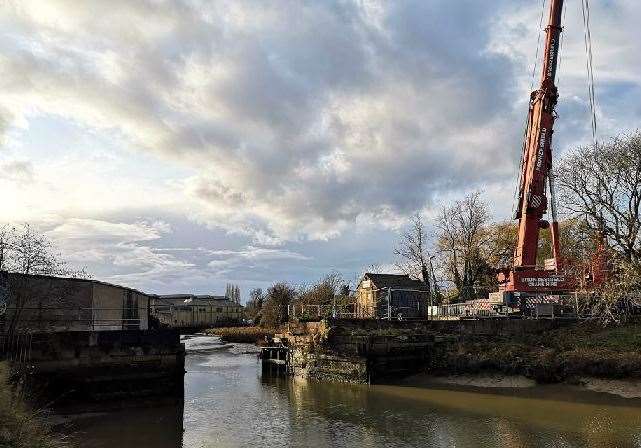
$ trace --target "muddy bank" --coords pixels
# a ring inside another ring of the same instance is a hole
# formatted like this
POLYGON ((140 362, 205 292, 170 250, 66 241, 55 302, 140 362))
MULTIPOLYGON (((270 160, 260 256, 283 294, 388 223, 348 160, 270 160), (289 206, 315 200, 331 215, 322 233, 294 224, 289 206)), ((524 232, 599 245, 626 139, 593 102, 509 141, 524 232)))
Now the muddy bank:
MULTIPOLYGON (((471 337, 463 337, 440 348, 432 360, 429 371, 436 376, 492 374, 519 376, 541 383, 568 382, 581 385, 586 377, 604 380, 625 380, 627 383, 641 381, 641 353, 637 350, 641 341, 641 326, 637 323, 607 329, 594 324, 583 323, 538 334, 526 334, 512 337, 486 338, 477 336, 471 337)), ((587 382, 594 388, 606 388, 605 383, 587 382)))
POLYGON ((413 383, 420 384, 431 385, 460 386, 482 388, 524 388, 533 387, 537 385, 536 381, 522 376, 514 376, 495 374, 480 374, 478 375, 464 374, 462 375, 438 376, 420 378, 416 377, 410 379, 413 383))
POLYGON ((606 393, 624 398, 641 398, 641 380, 612 380, 596 378, 581 378, 580 381, 581 386, 590 391, 606 393))
MULTIPOLYGON (((514 376, 495 373, 491 374, 467 374, 440 376, 424 375, 426 374, 412 376, 404 379, 400 384, 429 388, 460 389, 465 390, 484 389, 488 391, 498 389, 508 390, 536 388, 539 384, 535 380, 522 376, 514 376)), ((584 390, 592 392, 604 393, 623 398, 632 399, 641 399, 641 380, 631 379, 608 379, 588 377, 583 377, 569 382, 559 383, 560 387, 565 384, 575 390, 584 390)))

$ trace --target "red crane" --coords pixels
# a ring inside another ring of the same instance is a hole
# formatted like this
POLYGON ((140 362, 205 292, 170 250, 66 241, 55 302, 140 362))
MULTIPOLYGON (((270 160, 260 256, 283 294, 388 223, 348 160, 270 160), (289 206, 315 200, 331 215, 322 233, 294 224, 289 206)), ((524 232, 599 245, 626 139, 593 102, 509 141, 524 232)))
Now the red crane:
POLYGON ((556 294, 566 291, 568 286, 564 276, 560 250, 559 231, 554 200, 554 183, 551 175, 552 157, 551 146, 558 92, 555 82, 560 41, 563 0, 551 0, 546 35, 543 65, 540 87, 531 94, 521 167, 518 202, 515 218, 519 220, 518 239, 514 254, 514 264, 512 268, 502 270, 498 275, 500 290, 504 298, 556 294), (544 267, 537 266, 537 252, 539 240, 539 231, 544 228, 550 228, 551 234, 553 258, 546 261, 544 267), (552 218, 551 224, 543 219, 548 207, 548 191, 551 201, 550 205, 552 218))

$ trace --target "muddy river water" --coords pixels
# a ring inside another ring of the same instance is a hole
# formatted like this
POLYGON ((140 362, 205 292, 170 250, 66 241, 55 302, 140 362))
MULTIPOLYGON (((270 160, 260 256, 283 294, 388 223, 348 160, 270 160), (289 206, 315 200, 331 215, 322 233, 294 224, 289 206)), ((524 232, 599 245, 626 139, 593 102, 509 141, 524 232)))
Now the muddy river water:
POLYGON ((628 399, 561 386, 539 386, 523 389, 480 389, 465 387, 431 385, 422 381, 407 380, 400 384, 368 386, 320 383, 263 378, 254 347, 242 344, 223 344, 217 337, 192 336, 183 338, 187 349, 184 405, 152 405, 73 415, 69 416, 70 426, 83 448, 199 447, 453 447, 460 448, 493 447, 641 447, 641 400, 628 399))

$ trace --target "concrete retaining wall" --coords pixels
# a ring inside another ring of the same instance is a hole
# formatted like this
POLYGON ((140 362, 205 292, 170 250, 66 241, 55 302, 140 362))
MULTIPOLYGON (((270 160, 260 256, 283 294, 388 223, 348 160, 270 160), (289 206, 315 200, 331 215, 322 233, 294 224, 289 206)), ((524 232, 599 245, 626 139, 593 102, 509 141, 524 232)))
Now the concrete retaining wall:
POLYGON ((320 322, 308 323, 290 323, 286 334, 282 336, 290 348, 290 367, 294 375, 323 380, 364 383, 373 382, 392 377, 398 377, 427 369, 460 341, 468 338, 502 338, 544 332, 574 323, 570 321, 493 319, 450 321, 427 321, 347 320, 329 320, 320 322))
POLYGON ((34 335, 30 350, 29 363, 31 367, 30 376, 39 387, 44 387, 47 395, 97 400, 118 398, 148 396, 182 396, 184 368, 184 345, 180 343, 180 335, 176 330, 144 331, 72 332, 34 335))

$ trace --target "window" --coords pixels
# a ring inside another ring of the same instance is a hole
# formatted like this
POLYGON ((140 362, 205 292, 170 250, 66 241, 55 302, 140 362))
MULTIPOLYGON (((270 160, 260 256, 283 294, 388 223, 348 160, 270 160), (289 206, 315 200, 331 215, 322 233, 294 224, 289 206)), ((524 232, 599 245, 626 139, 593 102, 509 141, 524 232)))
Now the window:
POLYGON ((138 299, 137 295, 135 295, 130 291, 125 291, 123 295, 123 307, 122 318, 123 320, 122 325, 123 329, 135 329, 139 328, 138 299))

